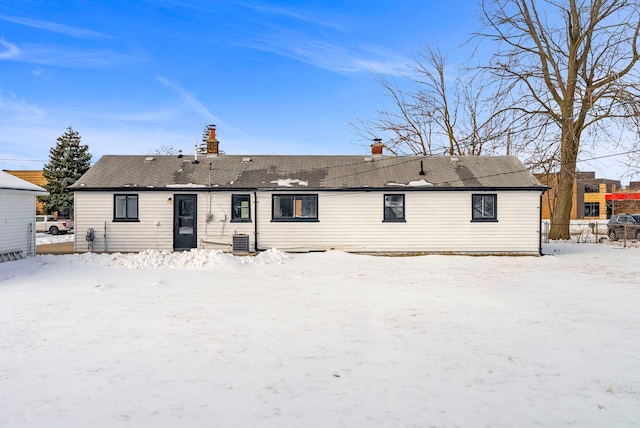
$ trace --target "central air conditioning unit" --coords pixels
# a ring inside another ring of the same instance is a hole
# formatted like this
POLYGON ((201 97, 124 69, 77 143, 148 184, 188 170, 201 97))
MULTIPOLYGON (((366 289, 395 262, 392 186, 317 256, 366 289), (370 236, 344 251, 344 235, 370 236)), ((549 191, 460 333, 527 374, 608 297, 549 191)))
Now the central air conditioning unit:
POLYGON ((233 253, 236 254, 247 254, 250 252, 249 247, 249 234, 234 234, 232 239, 233 253))

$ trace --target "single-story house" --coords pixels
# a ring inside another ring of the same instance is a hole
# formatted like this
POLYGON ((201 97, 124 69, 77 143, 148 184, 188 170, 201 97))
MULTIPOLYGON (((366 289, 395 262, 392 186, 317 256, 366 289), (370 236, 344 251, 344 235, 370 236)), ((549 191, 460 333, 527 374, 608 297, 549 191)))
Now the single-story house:
POLYGON ((40 187, 0 170, 0 262, 17 259, 35 254, 35 236, 36 196, 44 196, 49 194, 44 188, 40 187))
POLYGON ((369 156, 267 155, 221 155, 216 145, 208 145, 207 155, 104 156, 70 188, 75 193, 75 251, 123 252, 156 249, 181 250, 195 248, 208 248, 249 252, 275 248, 287 251, 318 251, 335 249, 353 252, 541 255, 541 197, 545 189, 516 157, 458 157, 382 156, 376 147, 369 156))

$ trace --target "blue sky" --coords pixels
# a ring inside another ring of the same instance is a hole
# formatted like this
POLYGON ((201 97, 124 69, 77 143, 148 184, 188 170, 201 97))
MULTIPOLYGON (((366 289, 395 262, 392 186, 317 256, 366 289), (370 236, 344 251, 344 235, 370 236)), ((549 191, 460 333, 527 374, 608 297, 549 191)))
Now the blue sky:
POLYGON ((476 11, 469 0, 430 1, 244 1, 157 0, 137 1, 82 1, 48 2, 23 0, 0 2, 0 169, 39 169, 48 158, 48 152, 69 125, 78 131, 96 161, 102 154, 143 154, 167 145, 190 153, 196 140, 200 141, 205 124, 216 123, 222 150, 230 154, 354 154, 368 153, 367 143, 354 134, 347 124, 360 118, 375 116, 374 109, 386 101, 374 79, 374 73, 389 76, 402 72, 410 56, 428 42, 454 53, 476 24, 476 11))
MULTIPOLYGON (((411 56, 427 44, 445 53, 450 71, 460 59, 468 59, 463 44, 479 26, 475 0, 329 1, 123 0, 101 1, 75 0, 59 2, 0 0, 0 169, 40 169, 48 159, 48 152, 70 124, 89 146, 95 163, 103 154, 147 154, 166 146, 192 153, 195 141, 199 143, 206 124, 216 124, 222 150, 229 154, 368 154, 369 146, 348 125, 362 118, 375 117, 375 110, 387 102, 373 76, 393 77, 405 72, 411 56)), ((580 163, 580 170, 596 170, 601 177, 620 178, 625 171, 615 169, 616 158, 580 163)))

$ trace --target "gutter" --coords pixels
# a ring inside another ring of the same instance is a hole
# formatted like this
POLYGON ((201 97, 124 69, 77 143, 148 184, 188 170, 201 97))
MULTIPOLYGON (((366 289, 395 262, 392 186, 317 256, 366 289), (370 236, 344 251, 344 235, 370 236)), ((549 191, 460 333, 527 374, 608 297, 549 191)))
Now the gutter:
POLYGON ((254 246, 255 252, 261 251, 259 250, 258 241, 258 206, 257 195, 257 191, 254 191, 254 246))
POLYGON ((543 201, 543 197, 544 193, 545 193, 551 189, 549 186, 545 186, 544 190, 540 193, 539 214, 538 226, 539 228, 539 255, 543 257, 542 242, 542 234, 543 236, 542 227, 542 217, 543 201))
POLYGON ((538 226, 539 228, 539 255, 542 256, 544 255, 542 249, 542 210, 543 196, 544 192, 543 191, 540 195, 539 214, 538 226))
MULTIPOLYGON (((362 191, 363 192, 382 191, 386 192, 393 191, 413 192, 434 191, 438 192, 443 191, 457 192, 472 191, 539 191, 543 193, 547 191, 549 187, 543 186, 505 187, 506 186, 493 187, 489 186, 457 187, 433 186, 399 186, 368 187, 364 186, 358 187, 313 187, 309 186, 275 187, 234 187, 228 186, 206 187, 180 187, 179 190, 185 192, 199 192, 204 191, 208 192, 249 191, 284 192, 318 192, 323 191, 346 192, 362 191)), ((176 188, 160 186, 121 186, 99 187, 77 186, 73 185, 65 188, 73 192, 92 191, 115 191, 130 192, 153 191, 175 191, 176 188)))

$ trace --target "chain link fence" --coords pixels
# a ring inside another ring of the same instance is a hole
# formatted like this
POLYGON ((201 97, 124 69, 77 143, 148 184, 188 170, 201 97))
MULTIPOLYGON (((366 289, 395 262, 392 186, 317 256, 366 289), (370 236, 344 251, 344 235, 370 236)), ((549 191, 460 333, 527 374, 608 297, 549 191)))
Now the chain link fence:
MULTIPOLYGON (((607 244, 626 247, 640 247, 640 240, 629 238, 629 233, 624 233, 625 238, 620 238, 615 241, 608 238, 608 228, 607 226, 608 220, 572 220, 569 225, 570 235, 570 241, 577 243, 596 243, 607 244)), ((544 243, 549 243, 550 220, 543 220, 541 225, 542 237, 544 243)))

